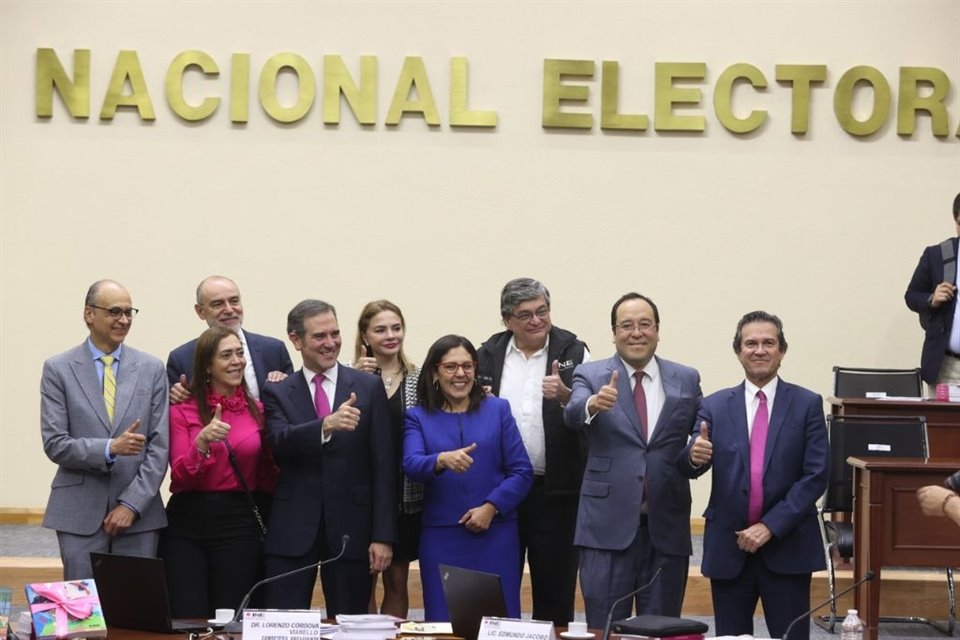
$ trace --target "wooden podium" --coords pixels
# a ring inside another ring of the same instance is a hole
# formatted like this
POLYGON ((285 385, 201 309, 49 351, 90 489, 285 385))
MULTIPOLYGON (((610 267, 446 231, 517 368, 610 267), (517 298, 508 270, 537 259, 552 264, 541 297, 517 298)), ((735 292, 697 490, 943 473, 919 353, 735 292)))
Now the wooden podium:
MULTIPOLYGON (((960 528, 947 518, 923 516, 915 491, 926 484, 942 485, 945 478, 960 467, 960 457, 926 461, 892 458, 851 458, 846 461, 854 467, 854 579, 858 579, 871 569, 876 577, 855 590, 855 603, 864 622, 864 639, 877 640, 880 611, 881 566, 932 567, 960 567, 960 528)), ((944 614, 947 608, 945 597, 944 614)))
POLYGON ((960 402, 945 402, 925 399, 911 400, 893 400, 858 398, 829 398, 833 415, 854 416, 884 416, 897 417, 926 416, 930 458, 934 459, 949 458, 960 458, 960 402))

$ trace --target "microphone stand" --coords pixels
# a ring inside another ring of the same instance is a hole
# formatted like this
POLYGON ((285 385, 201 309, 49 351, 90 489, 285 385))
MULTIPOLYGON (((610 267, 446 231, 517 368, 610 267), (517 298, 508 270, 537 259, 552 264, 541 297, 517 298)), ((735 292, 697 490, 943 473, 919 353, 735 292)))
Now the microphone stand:
POLYGON ((242 616, 254 592, 262 586, 287 577, 303 572, 321 567, 326 564, 339 560, 344 554, 350 540, 350 536, 346 534, 342 536, 342 545, 338 554, 334 557, 291 570, 281 574, 264 579, 254 584, 246 594, 235 612, 233 619, 224 626, 224 632, 231 634, 236 633, 242 633, 242 616))
POLYGON ((874 580, 875 575, 872 570, 868 570, 862 578, 825 601, 793 620, 787 628, 782 637, 782 640, 788 640, 790 632, 796 624, 812 615, 814 612, 827 605, 866 582, 874 580))
POLYGON ((635 596, 651 586, 659 577, 663 568, 661 564, 650 581, 637 589, 615 600, 611 607, 607 617, 602 639, 603 640, 609 640, 609 636, 612 623, 612 616, 617 605, 626 600, 635 596))

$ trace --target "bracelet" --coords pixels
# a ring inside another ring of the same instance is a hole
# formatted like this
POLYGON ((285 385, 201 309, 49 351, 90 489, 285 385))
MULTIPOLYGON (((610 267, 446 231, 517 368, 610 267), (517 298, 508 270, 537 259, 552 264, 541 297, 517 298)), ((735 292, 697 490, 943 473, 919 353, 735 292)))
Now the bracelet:
POLYGON ((211 455, 211 451, 209 448, 205 451, 201 450, 198 446, 197 450, 200 456, 205 459, 209 458, 211 455))
POLYGON ((954 498, 958 498, 958 494, 951 492, 943 499, 941 506, 941 514, 946 516, 946 507, 949 501, 954 498))

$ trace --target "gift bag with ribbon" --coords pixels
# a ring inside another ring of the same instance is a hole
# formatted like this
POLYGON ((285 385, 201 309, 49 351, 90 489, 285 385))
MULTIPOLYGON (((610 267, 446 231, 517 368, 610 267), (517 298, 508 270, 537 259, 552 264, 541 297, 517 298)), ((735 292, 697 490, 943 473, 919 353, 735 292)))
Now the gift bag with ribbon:
POLYGON ((107 630, 94 579, 62 582, 29 584, 24 588, 32 617, 35 637, 39 640, 81 637, 91 638, 106 637, 107 630))

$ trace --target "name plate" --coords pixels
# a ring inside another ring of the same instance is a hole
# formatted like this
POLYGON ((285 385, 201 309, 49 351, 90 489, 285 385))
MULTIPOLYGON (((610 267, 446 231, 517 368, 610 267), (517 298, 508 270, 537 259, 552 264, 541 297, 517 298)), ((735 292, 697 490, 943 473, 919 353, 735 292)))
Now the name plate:
MULTIPOLYGON (((322 615, 321 610, 256 610, 246 609, 243 616, 243 640, 317 640, 321 637, 322 615)), ((332 625, 326 625, 327 629, 332 625)))
POLYGON ((478 640, 556 640, 555 632, 553 623, 548 621, 521 620, 495 617, 483 617, 478 636, 478 640))

